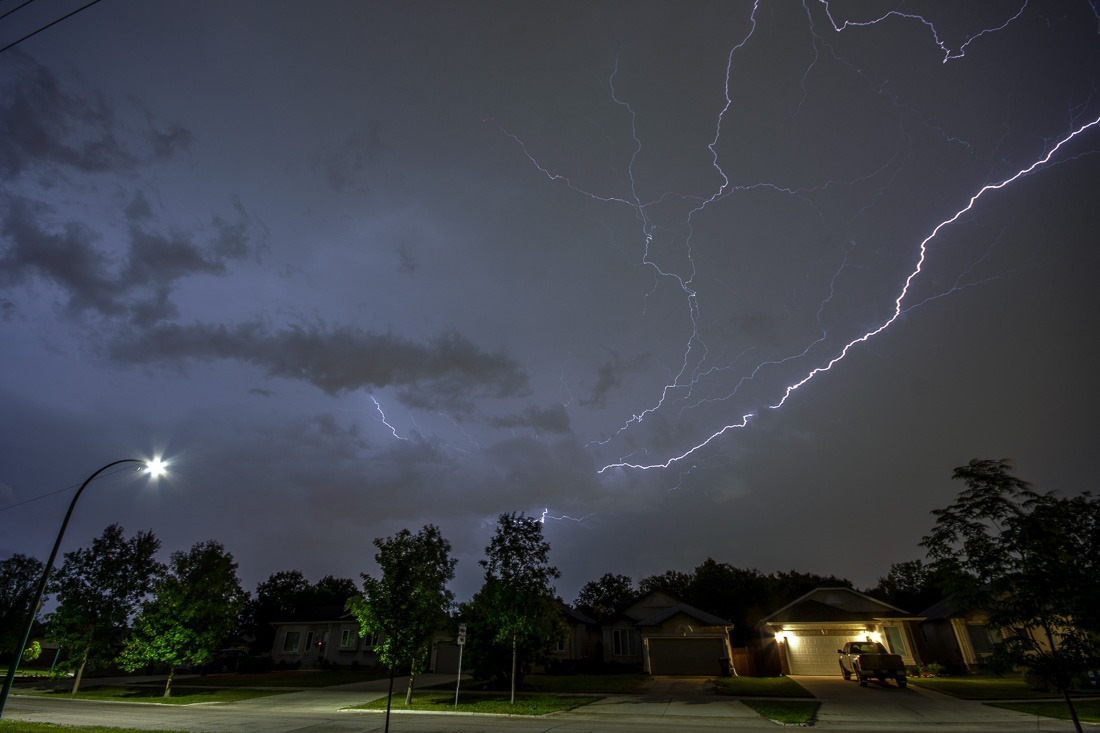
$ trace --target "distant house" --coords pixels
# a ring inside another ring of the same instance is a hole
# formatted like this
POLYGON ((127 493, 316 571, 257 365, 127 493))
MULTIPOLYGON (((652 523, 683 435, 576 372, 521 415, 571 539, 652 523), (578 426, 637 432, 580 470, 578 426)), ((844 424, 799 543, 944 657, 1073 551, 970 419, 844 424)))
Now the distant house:
POLYGON ((602 651, 602 637, 598 622, 580 611, 559 600, 557 604, 568 630, 567 634, 556 641, 550 656, 550 668, 557 671, 570 672, 586 669, 595 663, 599 662, 602 651))
POLYGON ((846 587, 826 587, 813 590, 761 620, 757 628, 776 639, 781 674, 826 676, 840 673, 837 651, 845 642, 866 640, 883 642, 892 653, 901 655, 907 665, 921 664, 915 636, 916 626, 923 618, 846 587))
POLYGON ((602 648, 605 662, 636 666, 645 672, 657 675, 715 675, 730 674, 732 653, 729 636, 733 623, 682 602, 664 591, 654 591, 643 596, 602 625, 602 648))
POLYGON ((341 606, 311 608, 293 618, 272 623, 275 627, 275 636, 271 656, 276 664, 296 667, 333 666, 377 666, 378 658, 375 647, 381 640, 379 634, 365 639, 359 636, 359 622, 341 606))
POLYGON ((983 610, 963 609, 956 606, 954 597, 947 597, 921 613, 927 619, 920 625, 926 660, 943 665, 953 672, 973 672, 981 670, 993 652, 994 645, 1002 640, 1002 631, 989 624, 989 613, 983 610))

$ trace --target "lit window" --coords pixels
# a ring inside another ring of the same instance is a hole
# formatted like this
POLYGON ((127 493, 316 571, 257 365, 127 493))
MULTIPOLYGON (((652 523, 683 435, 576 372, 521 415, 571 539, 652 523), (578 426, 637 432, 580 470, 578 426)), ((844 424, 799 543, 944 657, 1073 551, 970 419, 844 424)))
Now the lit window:
POLYGON ((301 637, 301 632, 295 631, 287 631, 284 639, 283 650, 285 652, 297 652, 301 637))

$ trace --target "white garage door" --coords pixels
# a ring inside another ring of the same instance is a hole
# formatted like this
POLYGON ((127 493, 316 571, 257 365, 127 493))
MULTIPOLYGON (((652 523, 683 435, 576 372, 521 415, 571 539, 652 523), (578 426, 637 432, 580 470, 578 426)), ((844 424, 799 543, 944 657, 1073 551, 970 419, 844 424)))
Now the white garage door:
POLYGON ((847 642, 863 638, 863 636, 851 634, 843 635, 822 635, 790 636, 787 643, 790 671, 791 675, 806 675, 823 676, 840 674, 837 650, 847 642))

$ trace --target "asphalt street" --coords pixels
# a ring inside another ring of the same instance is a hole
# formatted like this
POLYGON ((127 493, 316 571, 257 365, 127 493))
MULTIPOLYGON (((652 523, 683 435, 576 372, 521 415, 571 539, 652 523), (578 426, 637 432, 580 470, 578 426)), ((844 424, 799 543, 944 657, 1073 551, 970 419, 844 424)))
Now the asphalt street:
MULTIPOLYGON (((177 730, 211 733, 277 733, 366 732, 383 730, 384 717, 381 713, 347 709, 385 695, 386 680, 330 688, 314 689, 232 703, 169 706, 147 703, 118 703, 19 696, 10 697, 4 718, 64 724, 125 726, 153 730, 177 730)), ((627 733, 733 730, 751 732, 774 731, 778 725, 761 717, 738 700, 692 691, 689 681, 673 678, 644 694, 612 695, 577 710, 543 717, 393 712, 389 729, 397 733, 463 733, 509 731, 532 733, 545 731, 627 733)), ((904 689, 873 684, 866 688, 834 678, 794 677, 822 703, 815 728, 832 732, 894 731, 898 733, 942 731, 1055 732, 1072 731, 1071 723, 1031 716, 958 699, 914 686, 904 689)), ((450 682, 450 676, 424 675, 417 684, 422 687, 450 682)), ((403 689, 400 679, 394 689, 403 689)))

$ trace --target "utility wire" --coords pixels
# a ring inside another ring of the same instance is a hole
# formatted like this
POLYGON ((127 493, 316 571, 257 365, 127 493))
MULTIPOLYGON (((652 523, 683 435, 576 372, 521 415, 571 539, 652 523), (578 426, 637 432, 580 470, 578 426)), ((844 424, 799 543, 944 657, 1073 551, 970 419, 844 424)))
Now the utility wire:
POLYGON ((9 49, 47 29, 100 2, 102 0, 92 0, 86 4, 57 19, 33 32, 26 35, 19 39, 0 48, 0 53, 9 49))
POLYGON ((26 1, 11 10, 10 10, 0 15, 0 20, 30 4, 36 0, 24 0, 26 1))
MULTIPOLYGON (((80 486, 79 482, 66 487, 56 490, 12 504, 0 508, 0 512, 18 507, 65 492, 70 491, 80 486)), ((123 472, 134 470, 134 466, 124 466, 113 471, 102 475, 103 479, 123 472)))

